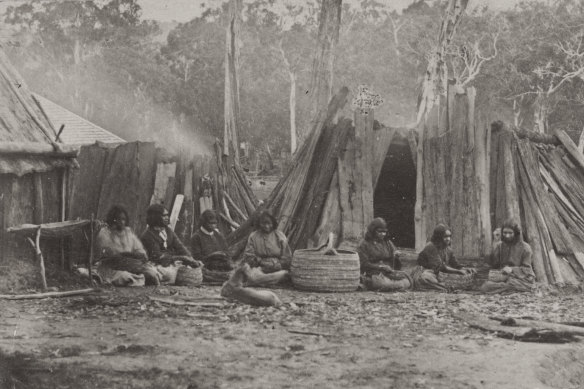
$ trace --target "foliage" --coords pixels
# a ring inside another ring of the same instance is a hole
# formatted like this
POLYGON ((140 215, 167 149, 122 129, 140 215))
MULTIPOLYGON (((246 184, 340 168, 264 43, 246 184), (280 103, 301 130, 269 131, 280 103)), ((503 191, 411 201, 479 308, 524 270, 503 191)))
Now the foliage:
MULTIPOLYGON (((170 129, 174 126, 196 135, 222 137, 223 117, 226 5, 211 1, 201 16, 176 26, 162 41, 159 27, 155 22, 142 20, 138 0, 80 1, 33 1, 6 9, 5 21, 15 30, 9 54, 34 90, 128 139, 153 139, 170 142, 170 129)), ((450 76, 458 85, 477 86, 479 106, 485 111, 496 111, 500 119, 510 120, 529 128, 539 125, 549 131, 559 126, 577 132, 584 126, 584 95, 581 91, 584 71, 584 50, 581 46, 584 35, 582 3, 574 0, 559 0, 553 3, 525 2, 513 9, 496 13, 486 8, 476 9, 464 17, 446 58, 450 76)), ((289 148, 290 113, 289 106, 291 81, 296 83, 296 121, 299 132, 309 124, 307 94, 314 51, 319 8, 317 0, 294 1, 246 0, 242 15, 240 58, 241 137, 257 148, 268 146, 276 153, 289 148)), ((366 84, 386 101, 376 112, 376 118, 386 125, 402 126, 410 124, 414 119, 416 101, 429 54, 435 45, 445 1, 415 1, 400 14, 383 2, 365 0, 344 4, 339 44, 336 53, 334 89, 345 85, 356 92, 359 85, 366 84)))

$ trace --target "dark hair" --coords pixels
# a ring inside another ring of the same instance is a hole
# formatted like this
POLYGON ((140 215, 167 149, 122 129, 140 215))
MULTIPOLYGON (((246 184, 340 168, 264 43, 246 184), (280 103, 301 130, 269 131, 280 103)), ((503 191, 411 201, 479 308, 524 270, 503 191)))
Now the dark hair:
POLYGON ((200 227, 205 225, 212 221, 218 222, 218 219, 216 214, 215 211, 211 210, 212 209, 207 209, 201 214, 201 218, 199 224, 200 227))
POLYGON ((130 225, 130 221, 128 213, 125 208, 119 205, 113 205, 109 210, 106 217, 106 222, 110 227, 114 224, 116 219, 118 215, 123 214, 126 218, 126 225, 130 225))
POLYGON ((430 241, 435 245, 440 247, 444 246, 444 238, 446 234, 447 231, 451 231, 451 230, 447 225, 443 224, 438 224, 434 229, 430 241))
POLYGON ((509 218, 502 223, 501 230, 501 236, 503 232, 503 229, 508 228, 513 230, 514 234, 514 242, 516 242, 522 239, 522 233, 520 225, 513 219, 509 218))
POLYGON ((151 227, 164 227, 163 214, 166 208, 161 204, 152 204, 147 210, 147 215, 146 220, 147 224, 151 227))
POLYGON ((275 217, 268 211, 262 211, 256 218, 253 224, 254 228, 254 229, 259 230, 261 221, 262 220, 267 218, 268 219, 272 222, 273 228, 275 230, 277 229, 278 225, 278 223, 275 217))
POLYGON ((368 241, 372 241, 376 239, 376 234, 375 236, 376 231, 380 229, 384 229, 387 230, 387 225, 384 219, 382 218, 376 218, 368 225, 366 234, 364 239, 368 241))

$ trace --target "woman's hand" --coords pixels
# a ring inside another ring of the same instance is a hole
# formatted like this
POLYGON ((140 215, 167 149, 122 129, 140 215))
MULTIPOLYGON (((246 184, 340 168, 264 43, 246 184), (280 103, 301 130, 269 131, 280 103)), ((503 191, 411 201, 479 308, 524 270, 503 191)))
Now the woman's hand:
POLYGON ((506 266, 501 269, 502 273, 507 274, 511 274, 513 270, 511 267, 507 266, 506 266))

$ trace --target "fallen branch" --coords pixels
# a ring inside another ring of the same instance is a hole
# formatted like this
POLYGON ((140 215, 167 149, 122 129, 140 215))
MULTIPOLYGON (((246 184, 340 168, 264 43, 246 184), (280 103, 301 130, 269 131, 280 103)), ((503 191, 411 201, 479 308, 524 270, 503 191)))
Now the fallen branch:
POLYGON ((559 343, 565 343, 578 340, 575 336, 580 336, 584 335, 584 329, 582 328, 569 326, 553 323, 542 322, 533 320, 527 320, 507 318, 491 318, 482 315, 463 313, 451 313, 454 317, 467 323, 471 328, 475 328, 494 333, 499 337, 521 341, 530 342, 559 343))
POLYGON ((333 334, 327 333, 316 332, 308 331, 296 330, 288 329, 287 331, 290 333, 305 335, 320 336, 333 336, 333 334))
POLYGON ((565 333, 580 336, 584 336, 584 328, 577 326, 568 325, 564 324, 534 320, 520 319, 500 317, 491 317, 489 318, 500 322, 503 324, 507 322, 512 322, 514 326, 520 326, 531 327, 535 329, 545 329, 561 333, 565 333))
POLYGON ((219 302, 199 301, 187 301, 183 300, 183 301, 174 299, 157 297, 149 296, 150 300, 168 304, 172 305, 185 306, 190 306, 213 307, 223 307, 226 305, 224 302, 220 303, 219 302))
POLYGON ((65 297, 81 295, 89 294, 99 291, 100 289, 91 288, 85 289, 69 291, 61 292, 50 292, 34 294, 20 295, 0 295, 0 299, 12 300, 35 299, 53 298, 60 297, 65 297))

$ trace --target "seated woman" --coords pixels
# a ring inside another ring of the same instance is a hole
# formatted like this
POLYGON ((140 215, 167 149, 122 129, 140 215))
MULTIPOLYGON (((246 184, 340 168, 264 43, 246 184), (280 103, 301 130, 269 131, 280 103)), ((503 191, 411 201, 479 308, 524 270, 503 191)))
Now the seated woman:
POLYGON ((204 264, 203 273, 203 280, 206 282, 224 282, 229 278, 229 274, 234 267, 228 252, 228 246, 225 238, 218 229, 218 220, 216 214, 213 210, 209 209, 202 213, 199 229, 193 235, 191 239, 191 244, 192 254, 194 259, 200 261, 204 264))
POLYGON ((145 278, 146 284, 159 285, 159 280, 158 273, 154 267, 148 263, 147 254, 141 242, 128 225, 129 219, 127 211, 122 206, 113 206, 109 211, 106 217, 106 225, 99 232, 96 239, 97 253, 96 269, 102 279, 110 280, 110 276, 117 271, 126 271, 133 274, 143 274, 145 278))
POLYGON ((256 230, 250 234, 243 255, 243 263, 249 265, 251 269, 251 277, 246 281, 251 285, 273 285, 288 278, 288 271, 290 267, 292 256, 292 252, 286 237, 282 232, 277 230, 277 221, 268 211, 262 211, 256 220, 255 226, 256 230))
POLYGON ((511 219, 505 221, 501 228, 501 241, 496 244, 489 260, 491 268, 500 270, 503 275, 502 279, 498 281, 489 280, 482 285, 481 291, 485 293, 499 293, 532 292, 535 285, 535 275, 532 268, 532 251, 529 245, 523 241, 522 236, 521 229, 517 222, 511 219))
POLYGON ((185 265, 195 268, 202 266, 202 262, 193 259, 189 251, 174 232, 169 226, 170 222, 169 213, 162 204, 154 204, 149 207, 147 211, 147 221, 148 227, 142 235, 141 240, 148 254, 149 260, 158 265, 165 266, 169 266, 178 261, 185 265))
POLYGON ((399 271, 401 268, 401 263, 399 259, 399 253, 387 235, 387 225, 383 218, 375 218, 369 225, 364 239, 358 247, 358 251, 363 282, 368 289, 383 291, 393 291, 409 289, 413 286, 412 280, 405 272, 399 271))
POLYGON ((472 278, 475 274, 475 270, 471 268, 464 268, 455 259, 454 254, 451 248, 451 230, 443 224, 440 224, 435 227, 430 241, 419 255, 417 261, 419 266, 414 271, 412 275, 414 283, 414 288, 420 290, 430 290, 449 291, 455 289, 461 285, 472 283, 472 278), (443 273, 454 275, 444 279, 443 273))

